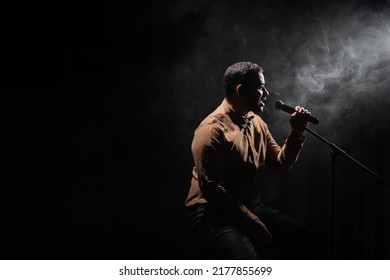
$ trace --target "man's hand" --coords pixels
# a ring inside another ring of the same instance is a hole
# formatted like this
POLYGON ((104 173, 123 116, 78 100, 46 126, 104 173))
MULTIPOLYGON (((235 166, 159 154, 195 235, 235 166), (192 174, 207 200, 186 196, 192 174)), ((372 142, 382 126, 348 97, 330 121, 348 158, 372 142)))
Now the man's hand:
POLYGON ((258 219, 251 225, 248 235, 248 236, 252 242, 252 243, 258 252, 260 252, 262 248, 271 242, 273 238, 271 234, 268 230, 266 226, 258 219))
POLYGON ((302 137, 305 131, 306 125, 307 127, 308 122, 303 119, 302 116, 305 115, 311 115, 311 112, 304 108, 299 106, 295 106, 295 111, 290 117, 290 123, 292 131, 293 134, 298 137, 302 137))

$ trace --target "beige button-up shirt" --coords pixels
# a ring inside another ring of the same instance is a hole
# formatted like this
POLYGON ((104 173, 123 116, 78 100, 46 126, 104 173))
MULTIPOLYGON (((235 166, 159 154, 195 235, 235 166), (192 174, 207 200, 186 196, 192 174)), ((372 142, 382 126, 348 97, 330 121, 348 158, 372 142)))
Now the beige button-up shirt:
POLYGON ((244 227, 251 220, 257 219, 244 205, 258 195, 254 176, 266 165, 283 172, 287 172, 296 161, 303 144, 304 138, 299 138, 290 133, 284 144, 281 148, 273 138, 265 122, 257 115, 252 112, 243 117, 232 111, 225 98, 219 107, 202 121, 195 131, 191 149, 193 154, 194 164, 190 189, 184 205, 189 206, 197 204, 209 203, 213 208, 218 209, 234 224, 244 227))

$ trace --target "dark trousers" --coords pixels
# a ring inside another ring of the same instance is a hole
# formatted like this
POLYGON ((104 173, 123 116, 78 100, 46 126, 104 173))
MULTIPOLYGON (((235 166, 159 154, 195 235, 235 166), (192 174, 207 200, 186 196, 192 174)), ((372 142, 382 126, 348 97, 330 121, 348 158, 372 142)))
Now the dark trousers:
POLYGON ((319 259, 318 240, 312 231, 297 221, 282 213, 262 203, 260 199, 256 199, 247 206, 267 227, 273 237, 273 241, 259 252, 256 251, 249 238, 234 226, 225 223, 221 223, 217 216, 211 211, 207 204, 199 206, 189 207, 187 211, 187 223, 189 228, 196 238, 200 240, 207 248, 207 259, 243 259, 247 260, 252 259, 285 259, 290 260, 295 259, 299 260, 306 259, 319 259))

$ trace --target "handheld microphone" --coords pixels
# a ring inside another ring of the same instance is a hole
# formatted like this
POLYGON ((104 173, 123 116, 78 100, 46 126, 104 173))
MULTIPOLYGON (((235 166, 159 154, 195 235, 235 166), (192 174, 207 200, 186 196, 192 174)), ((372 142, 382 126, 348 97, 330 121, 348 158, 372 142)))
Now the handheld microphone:
MULTIPOLYGON (((295 112, 295 108, 289 106, 285 104, 280 100, 279 100, 275 103, 275 107, 278 109, 291 114, 295 112)), ((300 117, 304 120, 314 124, 318 124, 319 123, 319 119, 310 115, 301 115, 300 117)))

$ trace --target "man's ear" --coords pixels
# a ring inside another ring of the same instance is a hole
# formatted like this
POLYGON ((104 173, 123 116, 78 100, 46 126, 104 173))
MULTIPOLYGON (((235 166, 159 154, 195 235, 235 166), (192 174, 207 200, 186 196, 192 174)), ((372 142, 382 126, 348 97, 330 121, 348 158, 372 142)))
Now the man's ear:
POLYGON ((243 85, 242 84, 238 84, 236 87, 236 93, 241 96, 245 96, 246 95, 246 91, 243 85))

